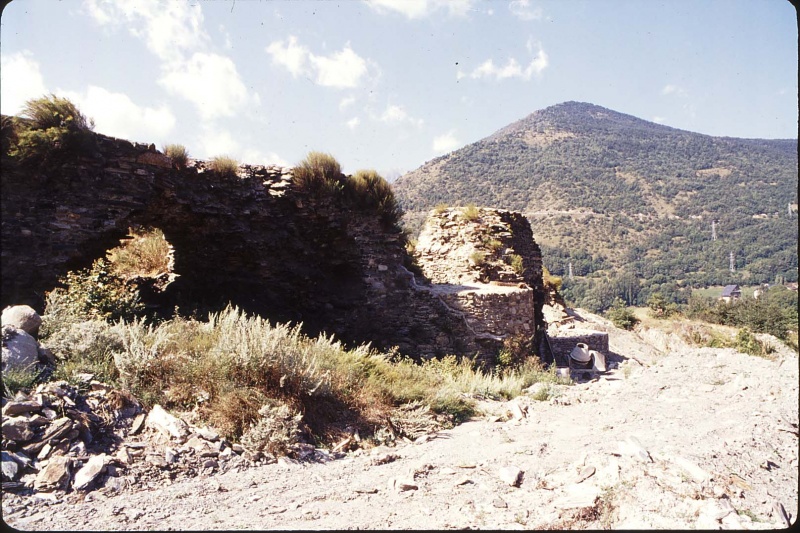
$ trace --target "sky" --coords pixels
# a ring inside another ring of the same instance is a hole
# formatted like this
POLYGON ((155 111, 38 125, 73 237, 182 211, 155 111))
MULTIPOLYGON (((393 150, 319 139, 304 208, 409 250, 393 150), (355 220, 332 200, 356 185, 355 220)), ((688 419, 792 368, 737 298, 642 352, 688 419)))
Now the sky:
POLYGON ((195 159, 228 154, 243 163, 297 165, 311 150, 331 153, 347 173, 374 168, 390 181, 436 157, 482 139, 539 109, 567 101, 587 102, 673 127, 711 135, 752 138, 798 138, 798 37, 796 8, 785 0, 261 0, 12 0, 0 17, 0 112, 17 115, 26 100, 52 93, 69 98, 96 123, 95 132, 150 144, 183 144, 195 159))

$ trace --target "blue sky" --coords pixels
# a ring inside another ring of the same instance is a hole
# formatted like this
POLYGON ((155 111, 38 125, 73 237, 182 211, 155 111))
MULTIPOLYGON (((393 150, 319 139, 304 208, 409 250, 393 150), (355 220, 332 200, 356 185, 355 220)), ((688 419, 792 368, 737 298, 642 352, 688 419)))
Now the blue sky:
POLYGON ((191 156, 204 159, 224 154, 252 164, 297 164, 311 149, 332 153, 348 174, 369 167, 391 179, 437 156, 476 141, 540 108, 571 100, 588 102, 674 127, 713 135, 756 138, 797 138, 797 21, 794 7, 786 0, 513 0, 343 0, 339 1, 173 0, 14 0, 4 9, 0 23, 0 110, 15 115, 25 100, 51 92, 71 98, 96 124, 95 131, 140 142, 185 144, 191 156))

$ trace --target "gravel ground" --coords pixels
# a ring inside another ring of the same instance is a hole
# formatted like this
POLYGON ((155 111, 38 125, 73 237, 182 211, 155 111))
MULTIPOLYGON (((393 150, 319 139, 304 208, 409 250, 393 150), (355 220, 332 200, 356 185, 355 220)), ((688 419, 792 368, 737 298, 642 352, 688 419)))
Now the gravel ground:
POLYGON ((352 452, 342 459, 319 462, 300 462, 292 460, 148 486, 135 485, 111 496, 98 492, 25 496, 3 493, 3 521, 20 530, 401 529, 479 529, 686 528, 761 529, 785 528, 798 514, 798 357, 790 351, 781 351, 775 361, 746 355, 728 349, 690 348, 674 336, 655 330, 624 333, 599 318, 584 314, 592 326, 609 331, 610 349, 619 365, 598 378, 553 387, 550 401, 535 401, 531 394, 508 402, 482 402, 482 415, 453 429, 423 437, 419 442, 352 452))

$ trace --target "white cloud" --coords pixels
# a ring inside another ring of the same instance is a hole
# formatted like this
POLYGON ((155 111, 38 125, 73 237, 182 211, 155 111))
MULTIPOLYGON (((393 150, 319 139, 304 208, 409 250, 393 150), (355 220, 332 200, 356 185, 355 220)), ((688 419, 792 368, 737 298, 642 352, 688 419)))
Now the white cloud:
POLYGON ((271 43, 266 49, 267 53, 272 57, 273 63, 284 66, 294 77, 297 77, 305 72, 305 64, 310 54, 307 48, 297 44, 297 39, 293 36, 288 36, 288 44, 283 41, 276 41, 271 43))
MULTIPOLYGON (((204 18, 200 3, 174 0, 84 0, 84 9, 99 25, 111 27, 124 26, 129 32, 142 40, 150 51, 161 61, 162 75, 158 82, 170 93, 194 103, 203 121, 222 116, 232 116, 247 104, 260 104, 258 95, 247 90, 232 60, 226 56, 206 51, 211 40, 204 28, 204 18)), ((223 24, 219 29, 225 41, 224 45, 227 49, 232 47, 229 34, 223 24)))
POLYGON ((316 82, 323 86, 339 88, 350 88, 357 87, 359 81, 367 72, 366 61, 354 52, 347 43, 343 50, 335 53, 327 57, 310 54, 309 58, 316 71, 316 82))
POLYGON ((444 4, 447 8, 450 15, 463 17, 466 16, 469 11, 473 10, 473 0, 443 0, 437 3, 444 4))
POLYGON ((100 25, 125 25, 132 34, 142 39, 150 50, 163 61, 175 62, 183 59, 184 53, 200 48, 208 41, 208 36, 203 27, 203 14, 199 4, 177 1, 162 2, 157 0, 84 0, 84 6, 91 17, 100 25))
POLYGON ((220 32, 223 36, 224 40, 224 47, 229 50, 233 48, 233 47, 230 35, 225 26, 221 24, 219 27, 220 32))
POLYGON ((380 13, 388 11, 393 11, 404 15, 410 19, 421 18, 428 14, 431 3, 427 0, 367 0, 368 6, 380 13))
POLYGON ((346 122, 347 127, 352 130, 353 130, 360 124, 360 120, 358 117, 354 117, 352 118, 346 122))
POLYGON ((528 74, 529 70, 532 74, 540 75, 543 70, 549 65, 549 59, 547 55, 544 50, 540 47, 535 57, 529 65, 526 70, 526 74, 529 79, 530 75, 528 74))
POLYGON ((539 76, 549 64, 548 56, 541 47, 533 59, 524 70, 515 58, 510 58, 505 66, 500 67, 495 65, 492 59, 487 60, 474 70, 470 75, 472 79, 489 78, 494 78, 499 81, 504 79, 517 78, 528 80, 535 74, 539 76))
POLYGON ((357 87, 362 77, 367 74, 367 62, 352 50, 348 42, 343 49, 328 56, 312 54, 307 47, 298 44, 296 36, 289 36, 287 41, 274 41, 266 49, 275 64, 285 67, 295 78, 301 75, 314 77, 316 82, 322 86, 338 88, 352 88, 357 87))
POLYGON ((217 156, 228 156, 237 160, 240 164, 259 165, 275 164, 288 167, 292 165, 275 152, 266 152, 253 147, 252 143, 241 142, 240 138, 234 136, 229 130, 221 128, 209 123, 204 125, 194 140, 192 145, 198 148, 197 158, 207 160, 217 156))
POLYGON ((542 18, 543 14, 541 7, 532 8, 530 4, 530 0, 515 0, 509 3, 509 9, 512 14, 519 19, 527 21, 532 20, 538 20, 542 18))
POLYGON ((467 76, 461 69, 458 69, 456 73, 456 79, 459 80, 460 80, 467 76))
POLYGON ((427 16, 439 9, 446 8, 451 16, 465 16, 472 8, 475 0, 365 0, 368 6, 379 13, 395 12, 405 16, 410 19, 419 19, 427 16))
POLYGON ((223 155, 237 158, 242 156, 240 144, 233 136, 230 131, 216 127, 207 124, 202 127, 201 131, 194 141, 193 145, 198 147, 199 151, 198 158, 203 159, 210 159, 214 157, 223 155))
POLYGON ((666 121, 666 118, 661 116, 653 116, 652 121, 656 123, 661 124, 666 121))
POLYGON ((231 116, 248 104, 259 104, 258 96, 249 94, 237 71, 235 64, 228 57, 211 53, 195 52, 188 61, 173 65, 159 81, 167 90, 188 100, 194 104, 203 120, 224 116, 231 116))
POLYGON ((681 87, 677 85, 672 84, 668 84, 661 91, 662 95, 675 95, 680 97, 684 97, 688 96, 687 91, 681 87))
POLYGON ((411 117, 402 106, 389 104, 379 118, 380 121, 390 124, 396 124, 409 123, 421 128, 424 123, 424 120, 411 117))
POLYGON ((433 141, 433 151, 438 154, 449 153, 463 144, 455 137, 455 130, 450 130, 450 131, 442 135, 435 137, 433 141))
POLYGON ((356 99, 354 96, 350 96, 342 99, 339 104, 339 110, 342 111, 349 107, 355 103, 356 99))
POLYGON ((176 118, 166 104, 155 108, 136 105, 127 94, 111 92, 104 88, 90 85, 84 93, 57 91, 59 95, 66 97, 73 101, 86 116, 95 119, 95 130, 106 135, 145 142, 162 141, 173 129, 176 123, 176 118))
POLYGON ((24 104, 28 100, 46 95, 47 91, 40 70, 38 62, 34 60, 31 52, 26 50, 9 55, 0 55, 0 71, 2 75, 0 79, 0 92, 3 96, 0 100, 0 108, 4 114, 11 115, 19 114, 24 104))
POLYGON ((274 164, 285 167, 294 166, 274 152, 270 152, 264 153, 257 149, 247 148, 242 153, 242 163, 254 165, 263 165, 274 164))

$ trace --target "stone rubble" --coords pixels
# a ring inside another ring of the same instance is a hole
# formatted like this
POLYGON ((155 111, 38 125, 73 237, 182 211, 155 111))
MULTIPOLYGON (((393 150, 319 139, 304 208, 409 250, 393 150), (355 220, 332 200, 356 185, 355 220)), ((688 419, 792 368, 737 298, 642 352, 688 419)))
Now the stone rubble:
MULTIPOLYGON (((275 458, 267 454, 249 452, 239 444, 231 444, 210 427, 194 427, 156 405, 146 414, 135 399, 102 383, 91 381, 87 391, 82 392, 64 381, 41 384, 29 395, 19 394, 15 400, 3 399, 2 452, 2 490, 34 495, 48 492, 65 493, 98 491, 105 494, 115 493, 137 484, 151 484, 166 481, 274 462, 275 458)), ((318 449, 299 442, 292 450, 295 455, 307 460, 326 461, 345 455, 318 449)))

